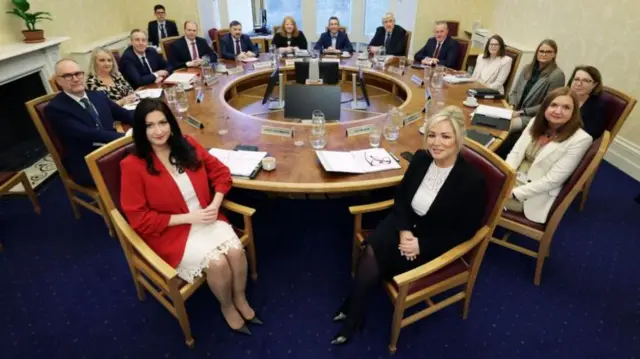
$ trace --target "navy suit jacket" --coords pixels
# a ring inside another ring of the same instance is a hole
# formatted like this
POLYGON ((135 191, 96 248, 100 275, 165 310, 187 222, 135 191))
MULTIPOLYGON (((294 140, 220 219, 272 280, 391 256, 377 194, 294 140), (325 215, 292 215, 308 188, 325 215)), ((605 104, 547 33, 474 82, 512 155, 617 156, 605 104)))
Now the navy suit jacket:
MULTIPOLYGON (((459 58, 459 43, 454 39, 447 35, 441 46, 438 56, 439 64, 443 65, 446 67, 452 68, 457 65, 457 62, 459 58)), ((431 37, 426 43, 414 56, 414 61, 421 61, 427 57, 433 57, 437 43, 435 37, 431 37)))
MULTIPOLYGON (((146 85, 153 84, 157 77, 145 66, 144 66, 131 46, 129 46, 123 53, 120 60, 120 70, 124 77, 134 89, 146 85)), ((156 50, 152 48, 147 48, 145 51, 145 57, 151 68, 154 72, 161 70, 166 70, 171 72, 171 70, 162 56, 158 54, 156 50)))
MULTIPOLYGON (((336 48, 341 51, 354 52, 351 41, 349 39, 347 34, 341 31, 337 31, 336 48)), ((327 32, 322 33, 318 41, 314 47, 314 49, 321 51, 328 48, 332 46, 331 34, 328 30, 327 32)))
MULTIPOLYGON (((406 43, 406 30, 399 25, 395 25, 390 38, 385 49, 386 51, 386 55, 404 56, 405 48, 410 45, 406 43)), ((383 26, 378 27, 374 36, 370 41, 369 46, 380 46, 384 45, 386 35, 386 31, 383 26)))
MULTIPOLYGON (((159 46, 158 23, 156 19, 148 23, 148 36, 149 42, 156 46, 159 46)), ((165 29, 167 37, 179 36, 178 29, 176 23, 172 20, 165 20, 165 29)))
MULTIPOLYGON (((171 48, 170 55, 168 59, 171 68, 174 70, 187 67, 185 63, 192 61, 191 54, 187 45, 187 41, 186 41, 184 36, 171 44, 171 48)), ((206 55, 210 57, 210 63, 217 62, 217 55, 209 45, 208 45, 206 40, 200 37, 196 37, 196 45, 200 59, 201 58, 206 55)))
MULTIPOLYGON (((232 60, 236 58, 235 51, 235 41, 230 34, 226 34, 221 38, 220 43, 220 49, 222 58, 232 60)), ((258 46, 252 43, 250 37, 242 33, 240 39, 240 43, 241 51, 244 52, 251 51, 257 55, 259 54, 259 50, 258 46)))
POLYGON ((86 95, 97 111, 102 128, 98 129, 95 122, 87 110, 80 104, 63 92, 58 93, 49 103, 44 110, 47 121, 51 124, 63 147, 62 161, 67 171, 73 180, 82 185, 94 185, 85 161, 84 157, 100 146, 123 136, 114 129, 114 121, 132 124, 132 112, 126 110, 109 99, 105 93, 98 91, 86 91, 86 95))

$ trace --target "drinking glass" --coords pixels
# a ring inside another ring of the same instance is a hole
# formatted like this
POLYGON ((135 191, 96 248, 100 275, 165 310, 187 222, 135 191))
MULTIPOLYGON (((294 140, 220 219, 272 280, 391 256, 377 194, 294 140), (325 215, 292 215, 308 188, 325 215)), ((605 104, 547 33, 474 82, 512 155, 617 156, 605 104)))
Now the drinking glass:
POLYGON ((400 57, 399 60, 399 68, 402 70, 404 70, 406 65, 406 58, 404 57, 400 57))
POLYGON ((194 90, 196 94, 202 91, 203 83, 203 77, 201 76, 195 76, 194 80, 193 81, 194 90))
POLYGON ((370 146, 376 148, 380 146, 381 133, 379 128, 375 127, 369 134, 369 142, 370 146))
POLYGON ((385 125, 383 131, 384 138, 388 141, 393 142, 395 142, 399 137, 399 126, 390 122, 386 124, 385 125))
POLYGON ((425 86, 430 83, 432 75, 433 69, 431 66, 425 65, 424 68, 424 74, 423 78, 425 83, 425 86))
POLYGON ((220 135, 224 135, 228 133, 228 116, 225 114, 219 114, 216 116, 216 120, 218 127, 217 133, 220 135))
POLYGON ((293 142, 296 147, 300 147, 304 145, 303 131, 299 129, 293 128, 292 131, 293 142))
POLYGON ((176 90, 176 100, 175 107, 178 114, 178 120, 182 120, 185 113, 186 114, 187 114, 189 107, 189 103, 187 93, 180 87, 179 86, 176 90))
POLYGON ((379 48, 376 58, 377 66, 381 68, 383 68, 385 64, 386 51, 384 47, 385 46, 383 46, 379 48))
POLYGON ((214 68, 208 66, 203 69, 203 78, 205 83, 203 84, 206 86, 211 86, 215 78, 214 68))
POLYGON ((326 133, 318 134, 312 132, 310 136, 310 142, 313 149, 319 150, 324 148, 326 144, 326 133))
POLYGON ((312 113, 312 134, 324 134, 325 132, 325 116, 323 112, 319 110, 314 110, 312 113))
POLYGON ((176 87, 174 86, 170 86, 172 87, 168 87, 164 88, 164 92, 165 94, 166 100, 170 108, 174 108, 176 103, 176 87))

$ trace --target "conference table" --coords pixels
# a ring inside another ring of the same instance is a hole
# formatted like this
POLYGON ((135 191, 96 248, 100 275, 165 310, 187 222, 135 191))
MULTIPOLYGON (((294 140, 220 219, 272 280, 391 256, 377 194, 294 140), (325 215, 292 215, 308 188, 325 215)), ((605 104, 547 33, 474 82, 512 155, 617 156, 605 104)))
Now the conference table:
MULTIPOLYGON (((233 186, 237 188, 277 193, 342 193, 377 189, 396 186, 400 181, 409 163, 399 155, 404 151, 413 152, 424 147, 424 135, 419 132, 424 123, 425 88, 412 81, 412 75, 423 78, 423 70, 407 66, 404 72, 398 71, 397 59, 393 59, 383 67, 357 67, 356 53, 351 58, 340 58, 340 80, 337 86, 341 86, 343 102, 339 121, 326 123, 327 143, 324 150, 346 151, 359 150, 370 148, 368 134, 347 136, 347 129, 365 125, 374 125, 381 129, 386 121, 390 107, 395 107, 406 116, 415 114, 419 119, 401 128, 399 138, 392 142, 381 138, 380 146, 400 159, 401 169, 363 174, 339 174, 325 171, 308 139, 311 131, 311 123, 303 120, 285 118, 283 110, 270 110, 262 102, 272 68, 255 69, 252 63, 241 64, 244 68, 244 72, 231 75, 225 73, 217 74, 217 82, 203 88, 204 98, 197 102, 196 91, 188 90, 189 104, 188 114, 203 123, 204 128, 197 128, 182 120, 180 125, 183 133, 193 136, 206 148, 220 148, 232 150, 238 145, 252 145, 276 159, 276 169, 272 171, 261 170, 254 179, 234 178, 233 186), (352 98, 351 74, 356 73, 362 68, 371 105, 365 110, 352 110, 347 100, 352 98), (263 130, 263 126, 292 129, 296 139, 304 139, 303 146, 296 146, 292 137, 273 135, 263 130), (217 133, 225 118, 228 131, 223 136, 217 133)), ((471 121, 470 114, 474 110, 463 105, 469 88, 485 87, 481 83, 445 84, 441 90, 444 105, 456 105, 464 111, 468 127, 471 121)), ((490 133, 496 139, 488 148, 495 150, 509 133, 491 128, 478 128, 481 132, 490 133)), ((295 66, 282 60, 280 67, 285 83, 295 82, 295 66)), ((507 106, 503 100, 482 100, 478 103, 500 107, 507 106)), ((221 61, 229 69, 237 66, 236 61, 221 61)), ((184 69, 179 71, 199 73, 199 69, 184 69)), ((268 55, 262 54, 259 61, 268 61, 268 55)), ((273 94, 277 96, 277 86, 273 94)))

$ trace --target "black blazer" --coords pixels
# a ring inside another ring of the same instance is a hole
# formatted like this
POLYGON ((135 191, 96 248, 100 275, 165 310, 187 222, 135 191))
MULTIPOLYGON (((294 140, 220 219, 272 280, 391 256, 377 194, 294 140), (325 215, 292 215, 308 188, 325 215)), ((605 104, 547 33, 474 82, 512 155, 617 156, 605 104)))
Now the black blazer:
MULTIPOLYGON (((230 34, 225 34, 220 40, 220 49, 222 58, 232 60, 236 58, 235 51, 235 41, 230 34)), ((259 54, 259 47, 255 44, 252 43, 250 37, 244 34, 241 34, 240 41, 241 52, 251 51, 257 55, 259 54)))
MULTIPOLYGON (((441 46, 438 56, 439 63, 449 68, 452 68, 457 65, 456 63, 459 57, 459 43, 454 39, 447 35, 441 46)), ((431 37, 426 43, 414 56, 414 61, 421 61, 427 57, 433 57, 437 43, 435 37, 431 37)))
POLYGON ((308 43, 306 38, 303 32, 299 30, 299 36, 290 38, 292 44, 288 45, 287 42, 287 37, 283 36, 278 32, 273 36, 272 44, 276 46, 276 48, 286 47, 290 46, 297 47, 302 50, 308 50, 308 43))
MULTIPOLYGON (((138 87, 154 83, 156 79, 155 75, 145 66, 144 66, 131 46, 129 46, 123 53, 120 60, 120 70, 124 77, 134 89, 138 87)), ((145 57, 151 68, 154 72, 161 70, 166 70, 171 72, 166 62, 162 56, 158 54, 156 50, 152 48, 147 48, 145 51, 145 57)))
MULTIPOLYGON (((148 36, 149 42, 156 46, 160 46, 159 45, 158 24, 157 20, 153 20, 148 23, 148 36)), ((165 20, 165 29, 167 37, 179 36, 179 34, 176 23, 172 20, 165 20)))
MULTIPOLYGON (((174 70, 186 67, 186 63, 193 60, 192 59, 185 36, 171 43, 171 51, 168 59, 171 68, 174 70)), ((198 52, 200 58, 207 55, 212 63, 217 61, 217 55, 207 43, 206 40, 200 37, 195 37, 196 45, 198 52)))
POLYGON ((421 217, 414 212, 411 203, 433 160, 430 154, 424 150, 417 150, 397 190, 393 207, 393 215, 395 219, 397 231, 409 230, 418 238, 421 261, 428 261, 442 254, 459 244, 471 239, 482 225, 486 204, 486 190, 484 176, 468 163, 459 155, 453 168, 426 214, 421 217))
MULTIPOLYGON (((346 51, 350 53, 354 52, 352 44, 347 34, 341 31, 338 31, 336 37, 336 49, 342 51, 346 51)), ((314 47, 317 51, 322 51, 332 46, 331 34, 329 31, 322 33, 318 41, 314 47)))
MULTIPOLYGON (((405 50, 408 45, 406 42, 406 30, 399 25, 395 25, 388 43, 385 49, 387 55, 404 56, 405 50)), ((374 37, 370 40, 369 46, 382 46, 384 43, 386 35, 386 32, 383 26, 377 27, 374 37)))
POLYGON ((583 123, 584 130, 595 140, 601 136, 605 130, 606 123, 604 102, 601 100, 599 95, 591 95, 580 108, 580 112, 583 123))
POLYGON ((99 144, 105 144, 123 136, 114 129, 114 121, 119 121, 132 125, 132 113, 119 106, 108 98, 105 93, 98 91, 86 91, 86 95, 97 111, 101 128, 97 128, 96 123, 86 109, 80 104, 63 92, 58 93, 49 103, 44 110, 46 118, 52 125, 53 129, 60 140, 64 148, 62 155, 62 160, 65 167, 74 181, 84 185, 92 185, 93 181, 84 158, 88 154, 100 146, 99 144))

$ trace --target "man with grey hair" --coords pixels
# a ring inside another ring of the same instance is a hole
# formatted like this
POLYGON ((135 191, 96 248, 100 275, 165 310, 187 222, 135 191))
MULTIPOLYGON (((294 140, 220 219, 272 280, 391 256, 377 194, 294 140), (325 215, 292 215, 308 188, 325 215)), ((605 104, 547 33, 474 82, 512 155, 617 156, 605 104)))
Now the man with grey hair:
POLYGON ((109 99, 103 91, 85 91, 84 73, 76 62, 70 59, 62 59, 55 64, 55 82, 62 89, 49 103, 44 109, 44 115, 48 122, 52 124, 54 134, 60 141, 64 150, 61 154, 64 167, 75 182, 81 185, 92 186, 94 183, 86 164, 84 157, 91 152, 102 145, 121 137, 125 134, 116 132, 114 125, 115 120, 132 125, 132 114, 109 99))
POLYGON ((456 67, 459 59, 459 43, 448 35, 448 28, 447 23, 443 21, 436 22, 434 31, 435 35, 427 41, 423 48, 418 51, 414 56, 414 60, 417 62, 421 62, 426 65, 444 65, 445 67, 452 68, 456 67))
POLYGON ((408 45, 406 39, 406 30, 400 26, 395 24, 395 16, 389 12, 383 16, 382 21, 383 26, 377 28, 374 36, 369 43, 368 51, 373 54, 377 52, 383 46, 387 55, 405 56, 405 52, 408 45))

